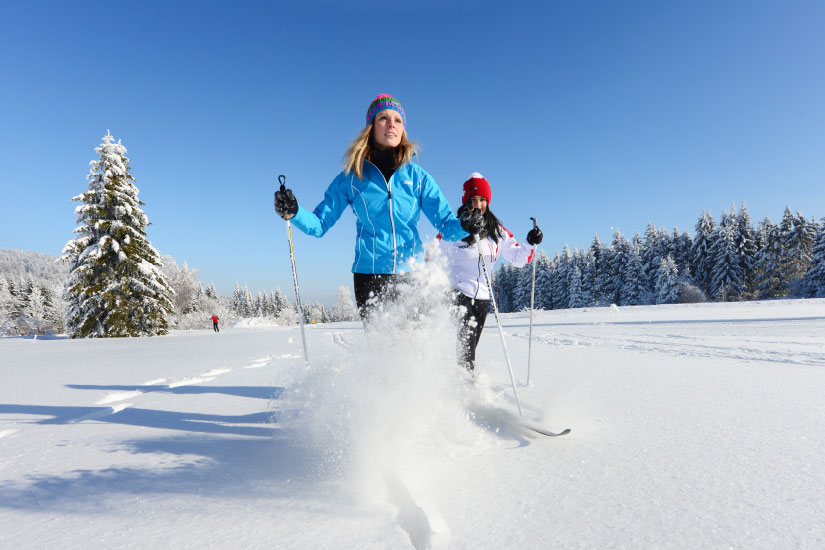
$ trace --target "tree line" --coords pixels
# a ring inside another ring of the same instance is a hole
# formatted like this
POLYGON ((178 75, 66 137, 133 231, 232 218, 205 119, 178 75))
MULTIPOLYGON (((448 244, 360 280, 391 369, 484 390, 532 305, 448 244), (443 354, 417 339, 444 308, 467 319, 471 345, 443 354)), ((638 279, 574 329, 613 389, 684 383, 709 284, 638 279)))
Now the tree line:
MULTIPOLYGON (((71 337, 106 337, 160 335, 171 329, 206 328, 212 314, 226 321, 257 316, 287 325, 298 321, 297 307, 278 290, 251 295, 247 287, 236 284, 232 297, 222 297, 212 284, 204 288, 193 269, 155 251, 145 231, 149 223, 131 173, 126 148, 108 133, 95 150, 99 157, 91 162, 87 191, 71 199, 78 204, 76 236, 65 245, 58 269, 44 266, 30 252, 0 279, 0 335, 66 333, 71 337)), ((717 224, 708 211, 700 216, 693 236, 676 228, 671 232, 650 223, 643 237, 637 233, 630 241, 617 230, 609 247, 602 244, 596 235, 590 248, 570 250, 567 245, 551 259, 542 251, 535 260, 535 307, 542 309, 573 308, 614 304, 630 305, 763 299, 768 298, 825 296, 825 226, 787 208, 778 226, 767 217, 754 228, 746 207, 723 212, 717 224)), ((533 265, 518 269, 505 264, 494 273, 494 289, 502 312, 517 311, 530 306, 533 265)), ((357 313, 347 287, 340 286, 335 308, 331 310, 319 303, 302 304, 305 322, 321 322, 357 319, 357 313)), ((8 252, 0 256, 0 268, 9 263, 8 252)))
MULTIPOLYGON (((60 263, 58 258, 40 253, 0 249, 0 335, 15 336, 36 336, 65 333, 67 303, 65 297, 67 274, 65 268, 55 269, 60 263)), ((206 286, 198 279, 199 271, 189 267, 185 261, 179 265, 173 256, 165 255, 161 257, 161 271, 172 292, 172 311, 166 320, 170 329, 184 330, 208 328, 211 324, 210 318, 214 313, 225 323, 233 323, 243 318, 262 319, 271 324, 288 325, 298 323, 297 308, 294 301, 289 301, 279 287, 275 291, 259 292, 253 297, 246 285, 236 284, 232 297, 220 295, 213 282, 206 286)), ((349 321, 359 318, 348 287, 340 286, 335 307, 329 308, 318 302, 303 305, 305 322, 349 321)))
MULTIPOLYGON (((672 232, 649 223, 643 238, 638 232, 629 240, 619 231, 615 231, 611 245, 605 246, 596 234, 590 247, 571 251, 567 245, 551 259, 542 251, 536 256, 534 308, 555 309, 615 305, 636 305, 767 299, 786 297, 825 297, 825 223, 820 224, 786 207, 780 224, 775 224, 767 217, 754 227, 744 203, 738 212, 734 205, 716 222, 710 212, 703 213, 696 223, 694 236, 675 228, 672 232)), ((533 276, 533 265, 517 268, 504 264, 495 271, 493 284, 500 309, 505 313, 529 308, 533 276)))

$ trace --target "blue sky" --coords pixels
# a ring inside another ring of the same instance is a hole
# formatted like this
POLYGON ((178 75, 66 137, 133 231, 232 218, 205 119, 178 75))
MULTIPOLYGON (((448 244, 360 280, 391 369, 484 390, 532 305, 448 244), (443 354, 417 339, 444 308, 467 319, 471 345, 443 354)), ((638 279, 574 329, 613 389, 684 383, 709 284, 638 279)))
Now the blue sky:
MULTIPOLYGON (((589 246, 595 233, 607 244, 617 228, 630 237, 649 223, 691 230, 703 210, 718 214, 744 201, 755 223, 766 215, 778 222, 786 204, 810 217, 825 217, 825 5, 819 1, 627 1, 474 2, 472 9, 459 2, 370 3, 310 0, 302 2, 6 2, 0 16, 0 247, 59 254, 76 225, 71 197, 84 191, 94 150, 108 130, 128 148, 134 176, 151 223, 148 235, 155 248, 201 270, 201 279, 229 295, 236 281, 255 291, 279 287, 291 295, 291 273, 284 222, 273 213, 272 198, 278 174, 285 174, 300 203, 312 210, 340 168, 343 152, 362 126, 367 104, 379 93, 391 93, 405 104, 409 136, 422 147, 418 162, 432 175, 456 208, 464 179, 475 170, 487 176, 493 188, 491 209, 522 240, 534 215, 545 233, 544 250, 589 246)), ((333 304, 338 285, 351 285, 355 219, 349 211, 323 239, 293 234, 303 299, 333 304)), ((432 238, 435 230, 424 220, 421 234, 432 238)))

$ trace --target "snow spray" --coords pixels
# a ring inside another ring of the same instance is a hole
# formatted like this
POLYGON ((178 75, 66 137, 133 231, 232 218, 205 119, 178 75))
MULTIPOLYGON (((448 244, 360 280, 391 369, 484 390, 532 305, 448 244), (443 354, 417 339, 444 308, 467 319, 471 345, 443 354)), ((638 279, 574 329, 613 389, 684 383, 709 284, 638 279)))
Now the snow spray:
POLYGON ((456 362, 456 328, 449 281, 436 248, 430 254, 430 262, 411 265, 404 284, 399 285, 397 299, 378 307, 363 330, 347 330, 332 335, 332 340, 340 345, 340 351, 324 357, 315 357, 291 392, 291 401, 301 401, 301 412, 288 426, 317 459, 317 473, 324 478, 338 477, 363 500, 381 499, 387 488, 386 479, 403 479, 410 491, 425 481, 424 474, 446 440, 451 442, 478 438, 478 427, 467 421, 467 410, 462 405, 462 392, 466 392, 469 376, 456 362))

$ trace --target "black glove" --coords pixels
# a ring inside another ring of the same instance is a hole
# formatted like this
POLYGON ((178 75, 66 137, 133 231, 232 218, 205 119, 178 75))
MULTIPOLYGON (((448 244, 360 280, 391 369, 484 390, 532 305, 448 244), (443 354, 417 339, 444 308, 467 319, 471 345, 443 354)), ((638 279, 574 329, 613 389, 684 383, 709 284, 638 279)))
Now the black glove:
POLYGON ((276 213, 284 219, 288 220, 294 216, 298 211, 298 203, 291 189, 281 187, 282 189, 274 193, 274 206, 276 213))
POLYGON ((479 235, 483 232, 485 224, 484 218, 479 210, 464 210, 459 217, 460 221, 461 227, 471 235, 479 235))
POLYGON ((536 225, 536 227, 528 232, 526 239, 531 246, 535 246, 541 243, 543 239, 543 234, 540 229, 536 225))

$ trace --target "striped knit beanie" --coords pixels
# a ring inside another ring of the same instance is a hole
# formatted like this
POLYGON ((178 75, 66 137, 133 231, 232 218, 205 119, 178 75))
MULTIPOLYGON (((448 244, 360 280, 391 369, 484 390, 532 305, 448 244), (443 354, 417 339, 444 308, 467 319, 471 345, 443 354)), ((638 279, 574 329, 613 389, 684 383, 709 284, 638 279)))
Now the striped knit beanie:
POLYGON ((388 94, 380 94, 373 100, 368 109, 366 119, 366 125, 369 125, 377 114, 381 111, 387 109, 391 109, 400 113, 404 127, 406 127, 406 117, 402 106, 399 101, 388 94))
POLYGON ((475 172, 470 175, 468 180, 464 182, 463 189, 462 204, 466 204, 469 199, 475 196, 480 196, 485 198, 489 204, 491 200, 491 188, 489 182, 479 173, 475 172))

